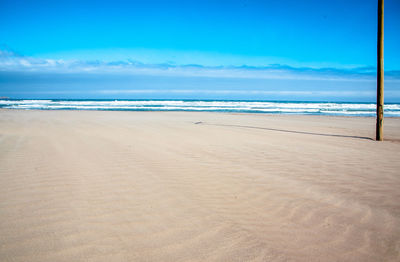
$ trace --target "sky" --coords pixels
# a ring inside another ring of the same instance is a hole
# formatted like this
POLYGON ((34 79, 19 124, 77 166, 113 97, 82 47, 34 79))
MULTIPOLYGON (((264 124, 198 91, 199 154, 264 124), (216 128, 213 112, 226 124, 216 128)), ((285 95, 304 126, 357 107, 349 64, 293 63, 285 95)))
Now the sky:
MULTIPOLYGON (((235 99, 323 101, 375 101, 376 77, 377 0, 327 0, 323 1, 309 0, 254 1, 250 0, 232 1, 120 1, 41 1, 0 0, 0 95, 15 98, 112 98, 235 99)), ((389 102, 400 102, 400 0, 385 0, 385 100, 389 102)))

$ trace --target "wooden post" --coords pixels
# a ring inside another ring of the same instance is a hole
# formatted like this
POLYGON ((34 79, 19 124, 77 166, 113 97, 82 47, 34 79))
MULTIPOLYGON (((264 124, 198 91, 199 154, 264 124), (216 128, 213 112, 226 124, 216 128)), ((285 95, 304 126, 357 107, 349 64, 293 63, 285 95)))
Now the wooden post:
POLYGON ((378 26, 377 49, 377 105, 376 103, 377 109, 376 134, 376 141, 383 141, 383 117, 384 107, 383 109, 384 103, 384 50, 383 52, 384 46, 384 0, 378 0, 378 26))

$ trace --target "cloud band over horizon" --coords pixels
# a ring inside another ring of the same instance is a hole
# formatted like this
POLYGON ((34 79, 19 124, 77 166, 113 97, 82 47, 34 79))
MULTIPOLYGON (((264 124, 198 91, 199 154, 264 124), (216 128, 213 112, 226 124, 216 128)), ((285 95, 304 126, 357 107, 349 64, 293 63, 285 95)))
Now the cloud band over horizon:
MULTIPOLYGON (((323 67, 298 67, 282 64, 253 65, 249 64, 237 65, 222 64, 213 66, 197 64, 178 64, 173 62, 155 63, 145 63, 131 59, 119 60, 114 61, 66 59, 47 59, 20 55, 4 48, 0 53, 0 96, 21 97, 33 97, 94 98, 170 98, 231 99, 268 99, 301 100, 342 100, 373 101, 376 78, 376 68, 367 66, 347 68, 323 67)), ((385 71, 385 77, 389 100, 400 101, 400 70, 385 71)))

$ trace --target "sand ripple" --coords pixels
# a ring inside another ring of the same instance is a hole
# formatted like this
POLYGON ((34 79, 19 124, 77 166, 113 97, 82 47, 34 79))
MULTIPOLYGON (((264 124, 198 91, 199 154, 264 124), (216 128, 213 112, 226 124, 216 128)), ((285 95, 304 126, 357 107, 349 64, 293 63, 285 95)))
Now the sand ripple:
POLYGON ((370 118, 244 115, 201 113, 22 111, 0 110, 0 261, 7 261, 400 261, 400 143, 396 142, 400 137, 400 119, 391 118, 386 121, 386 135, 392 142, 377 143, 364 137, 373 137, 374 120, 370 118))

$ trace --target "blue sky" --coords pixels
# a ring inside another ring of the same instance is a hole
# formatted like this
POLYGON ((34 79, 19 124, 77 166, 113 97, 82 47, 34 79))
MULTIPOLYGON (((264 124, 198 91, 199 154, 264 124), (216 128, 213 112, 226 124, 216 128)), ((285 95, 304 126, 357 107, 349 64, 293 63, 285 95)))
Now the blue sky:
MULTIPOLYGON (((329 0, 279 1, 121 1, 36 1, 0 0, 0 95, 18 98, 174 98, 316 100, 374 101, 375 88, 377 0, 354 1, 329 0)), ((386 101, 400 101, 400 8, 400 0, 385 0, 385 75, 386 101)))

